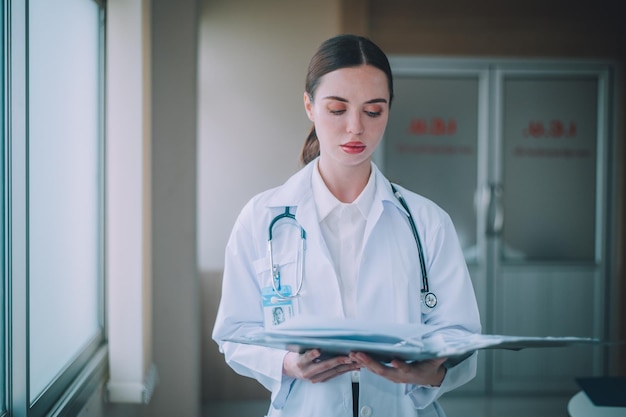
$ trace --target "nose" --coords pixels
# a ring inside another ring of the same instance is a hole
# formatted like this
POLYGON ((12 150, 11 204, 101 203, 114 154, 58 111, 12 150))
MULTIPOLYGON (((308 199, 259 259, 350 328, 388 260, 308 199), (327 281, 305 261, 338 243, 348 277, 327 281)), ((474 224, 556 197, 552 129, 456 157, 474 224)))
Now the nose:
POLYGON ((352 112, 349 116, 347 127, 347 131, 352 134, 359 135, 364 132, 364 126, 361 119, 361 114, 358 112, 352 112))

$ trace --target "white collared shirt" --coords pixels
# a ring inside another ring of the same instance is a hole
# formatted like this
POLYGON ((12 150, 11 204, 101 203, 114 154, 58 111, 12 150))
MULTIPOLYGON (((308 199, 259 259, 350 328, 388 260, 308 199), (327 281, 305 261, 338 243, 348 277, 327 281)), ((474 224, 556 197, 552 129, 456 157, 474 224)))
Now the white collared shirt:
POLYGON ((334 267, 338 277, 345 317, 352 318, 356 317, 356 282, 363 249, 363 239, 367 218, 374 200, 375 192, 375 184, 373 170, 365 187, 353 203, 341 203, 329 190, 321 176, 316 162, 312 177, 312 188, 320 222, 322 233, 333 260, 334 267))

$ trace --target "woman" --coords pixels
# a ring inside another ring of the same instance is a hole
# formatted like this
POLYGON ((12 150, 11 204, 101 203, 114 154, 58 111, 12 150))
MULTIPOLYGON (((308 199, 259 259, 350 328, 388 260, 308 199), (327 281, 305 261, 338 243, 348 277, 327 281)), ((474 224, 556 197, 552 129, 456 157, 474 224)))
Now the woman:
POLYGON ((424 259, 431 289, 438 294, 435 308, 423 307, 420 301, 421 275, 416 242, 406 211, 392 190, 392 186, 372 162, 372 154, 380 142, 386 127, 393 94, 392 74, 386 55, 367 38, 342 34, 322 44, 310 62, 304 96, 304 108, 313 126, 302 152, 304 167, 281 186, 255 196, 243 209, 233 229, 226 251, 222 297, 213 334, 229 365, 238 373, 255 378, 273 393, 268 416, 295 416, 346 417, 358 413, 363 416, 440 416, 445 415, 436 401, 442 394, 467 382, 475 375, 476 361, 475 355, 452 367, 442 359, 408 364, 400 361, 383 365, 361 352, 319 361, 320 350, 311 350, 302 354, 223 341, 272 326, 272 309, 279 305, 291 315, 303 314, 329 318, 352 318, 384 323, 426 323, 444 328, 440 332, 458 335, 480 332, 479 315, 471 282, 454 227, 448 215, 432 202, 399 186, 395 186, 407 202, 423 246, 424 259), (271 254, 267 245, 269 224, 282 215, 286 218, 274 223, 271 254), (305 235, 305 250, 297 251, 295 245, 305 235), (287 218, 294 215, 297 223, 287 218))

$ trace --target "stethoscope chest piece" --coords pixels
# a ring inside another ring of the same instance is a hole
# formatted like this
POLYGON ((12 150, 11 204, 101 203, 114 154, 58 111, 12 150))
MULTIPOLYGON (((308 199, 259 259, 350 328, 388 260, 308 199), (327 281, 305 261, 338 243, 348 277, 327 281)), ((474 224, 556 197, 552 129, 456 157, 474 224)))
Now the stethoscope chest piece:
POLYGON ((423 315, 427 315, 435 310, 437 303, 437 298, 435 294, 431 292, 422 291, 420 296, 421 306, 421 312, 423 315))
POLYGON ((437 304, 437 298, 434 293, 430 292, 429 292, 423 295, 423 301, 424 305, 430 309, 433 309, 437 304))

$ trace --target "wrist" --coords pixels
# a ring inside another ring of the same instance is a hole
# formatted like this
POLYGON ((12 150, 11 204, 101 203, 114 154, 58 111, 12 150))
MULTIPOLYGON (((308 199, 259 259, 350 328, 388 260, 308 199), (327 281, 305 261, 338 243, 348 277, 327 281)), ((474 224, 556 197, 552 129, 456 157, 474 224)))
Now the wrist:
POLYGON ((447 373, 447 369, 442 363, 437 369, 436 375, 433 379, 434 384, 430 384, 434 387, 440 387, 443 382, 447 373))
POLYGON ((283 359, 282 368, 282 374, 286 376, 292 377, 296 377, 293 371, 294 365, 294 361, 297 360, 297 356, 298 355, 293 352, 287 352, 283 359))

